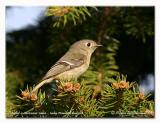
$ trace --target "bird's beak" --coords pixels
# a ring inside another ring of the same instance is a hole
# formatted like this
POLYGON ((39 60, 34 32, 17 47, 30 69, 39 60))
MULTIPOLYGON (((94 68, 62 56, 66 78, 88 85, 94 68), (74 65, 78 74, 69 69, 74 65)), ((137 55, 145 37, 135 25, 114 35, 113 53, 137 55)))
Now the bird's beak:
POLYGON ((104 45, 97 44, 96 47, 99 47, 104 45))

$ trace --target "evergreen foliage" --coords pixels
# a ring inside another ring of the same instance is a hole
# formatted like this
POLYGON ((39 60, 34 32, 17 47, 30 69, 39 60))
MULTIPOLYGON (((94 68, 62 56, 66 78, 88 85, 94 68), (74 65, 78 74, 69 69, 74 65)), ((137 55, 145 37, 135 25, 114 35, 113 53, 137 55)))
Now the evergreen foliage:
MULTIPOLYGON (((152 63, 154 63, 153 57, 154 47, 154 21, 153 8, 119 7, 48 7, 46 11, 47 17, 39 22, 39 28, 32 27, 19 31, 15 31, 7 34, 7 65, 6 96, 7 98, 6 117, 43 117, 86 118, 117 117, 121 118, 124 117, 154 117, 154 99, 152 99, 153 95, 149 94, 145 95, 139 88, 138 81, 129 79, 137 73, 138 67, 133 69, 134 64, 129 67, 133 71, 130 71, 126 68, 122 69, 121 65, 117 63, 119 58, 117 54, 121 51, 121 47, 128 42, 138 42, 143 46, 142 50, 147 49, 146 61, 149 61, 150 67, 149 71, 153 72, 154 68, 152 63), (77 81, 67 82, 60 82, 56 83, 55 81, 50 84, 45 85, 36 93, 30 93, 36 83, 34 82, 39 80, 53 63, 68 50, 67 48, 76 40, 82 39, 84 38, 89 38, 97 40, 97 42, 102 44, 103 48, 96 51, 93 55, 89 69, 77 81), (125 72, 129 77, 123 75, 125 72), (12 54, 14 50, 16 54, 12 54)), ((123 55, 127 54, 127 52, 119 56, 121 56, 125 66, 128 62, 123 59, 123 55)), ((139 62, 139 59, 133 59, 138 62, 139 62)))
MULTIPOLYGON (((47 16, 53 16, 57 19, 56 20, 53 25, 53 27, 58 27, 62 25, 65 26, 68 21, 72 21, 75 26, 77 23, 78 22, 82 22, 82 20, 86 20, 86 16, 91 16, 90 12, 88 11, 87 7, 48 7, 46 13, 47 16)), ((95 7, 91 7, 94 8, 96 10, 98 9, 95 7)))

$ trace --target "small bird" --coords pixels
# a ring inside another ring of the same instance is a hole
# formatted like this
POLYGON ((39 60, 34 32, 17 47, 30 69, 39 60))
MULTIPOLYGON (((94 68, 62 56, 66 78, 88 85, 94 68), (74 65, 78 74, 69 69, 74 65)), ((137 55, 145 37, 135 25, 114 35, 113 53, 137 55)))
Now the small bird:
POLYGON ((86 39, 75 42, 73 45, 72 44, 67 53, 57 61, 50 69, 42 79, 39 84, 35 86, 35 87, 32 91, 32 92, 36 92, 39 88, 45 84, 52 82, 54 80, 62 80, 69 81, 73 79, 76 79, 81 75, 87 70, 89 66, 92 53, 94 52, 97 47, 101 46, 103 46, 96 43, 96 42, 92 40, 91 40, 86 39))

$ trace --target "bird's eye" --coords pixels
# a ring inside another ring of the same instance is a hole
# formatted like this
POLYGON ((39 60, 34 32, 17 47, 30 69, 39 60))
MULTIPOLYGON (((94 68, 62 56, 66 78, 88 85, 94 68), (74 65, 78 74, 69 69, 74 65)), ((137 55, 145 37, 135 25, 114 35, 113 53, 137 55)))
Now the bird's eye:
POLYGON ((91 45, 91 43, 87 43, 87 46, 90 47, 91 45))

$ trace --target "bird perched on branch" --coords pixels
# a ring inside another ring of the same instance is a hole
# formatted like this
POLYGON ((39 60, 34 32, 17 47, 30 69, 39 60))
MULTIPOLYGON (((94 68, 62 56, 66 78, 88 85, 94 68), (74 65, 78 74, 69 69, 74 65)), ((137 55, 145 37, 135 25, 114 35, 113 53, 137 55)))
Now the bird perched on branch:
POLYGON ((90 59, 92 54, 98 46, 103 46, 96 43, 95 41, 91 40, 84 39, 86 40, 81 40, 76 42, 72 45, 71 46, 64 56, 59 59, 50 69, 42 79, 39 84, 35 86, 35 87, 32 91, 32 92, 36 92, 39 88, 45 84, 52 82, 54 80, 62 80, 69 81, 73 79, 76 79, 88 69, 90 63, 90 59))

